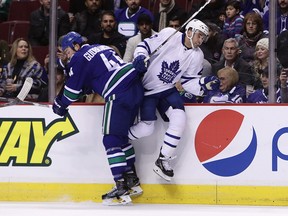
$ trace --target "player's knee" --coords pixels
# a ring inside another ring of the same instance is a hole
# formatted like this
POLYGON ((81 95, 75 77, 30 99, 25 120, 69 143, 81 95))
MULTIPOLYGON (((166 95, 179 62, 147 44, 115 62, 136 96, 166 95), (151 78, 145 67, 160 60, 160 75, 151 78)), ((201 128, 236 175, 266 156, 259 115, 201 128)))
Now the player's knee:
POLYGON ((133 140, 143 137, 151 135, 153 133, 155 126, 155 121, 140 121, 139 123, 130 128, 128 137, 133 140))
POLYGON ((171 107, 167 110, 166 115, 168 116, 169 120, 169 127, 174 130, 177 131, 181 132, 184 131, 186 123, 186 115, 184 110, 180 109, 174 109, 171 107))

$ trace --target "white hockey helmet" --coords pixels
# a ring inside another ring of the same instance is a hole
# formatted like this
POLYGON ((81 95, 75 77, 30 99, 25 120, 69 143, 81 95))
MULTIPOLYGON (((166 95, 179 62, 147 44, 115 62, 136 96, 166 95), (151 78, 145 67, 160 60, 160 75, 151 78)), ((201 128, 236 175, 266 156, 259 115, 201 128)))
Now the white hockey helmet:
POLYGON ((198 30, 205 34, 206 37, 208 37, 209 33, 209 29, 207 25, 201 21, 197 19, 194 19, 192 20, 187 24, 185 30, 186 28, 186 31, 190 29, 191 27, 192 29, 192 31, 195 32, 198 30))

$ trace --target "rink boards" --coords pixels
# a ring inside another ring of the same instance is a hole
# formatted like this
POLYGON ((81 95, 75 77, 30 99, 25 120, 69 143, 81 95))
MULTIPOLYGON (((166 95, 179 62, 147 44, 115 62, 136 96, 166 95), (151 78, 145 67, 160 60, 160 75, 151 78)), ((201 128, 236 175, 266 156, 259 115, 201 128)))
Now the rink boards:
MULTIPOLYGON (((136 165, 144 192, 142 196, 134 199, 134 203, 164 203, 256 205, 288 205, 288 123, 287 106, 283 105, 192 105, 186 106, 187 120, 183 137, 177 149, 177 158, 173 160, 175 176, 171 182, 166 182, 155 175, 152 169, 157 158, 164 134, 168 124, 159 118, 156 124, 155 132, 150 136, 133 142, 137 157, 136 165)), ((69 110, 69 116, 61 118, 54 114, 50 108, 23 105, 0 108, 0 201, 75 201, 79 202, 88 201, 101 202, 101 195, 111 189, 113 183, 102 141, 102 121, 103 105, 72 105, 69 110)))

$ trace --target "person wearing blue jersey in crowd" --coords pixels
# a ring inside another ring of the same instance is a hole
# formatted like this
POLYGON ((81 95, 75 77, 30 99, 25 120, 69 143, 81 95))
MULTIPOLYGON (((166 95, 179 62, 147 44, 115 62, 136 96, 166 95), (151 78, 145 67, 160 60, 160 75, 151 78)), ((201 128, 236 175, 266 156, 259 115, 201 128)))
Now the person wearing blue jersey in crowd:
POLYGON ((118 24, 118 32, 123 35, 126 36, 127 39, 136 35, 139 31, 137 27, 137 21, 140 15, 144 13, 149 15, 152 21, 154 20, 153 14, 149 10, 145 8, 140 6, 141 4, 141 0, 125 0, 126 3, 128 7, 120 9, 115 11, 116 20, 118 24))
POLYGON ((134 58, 133 62, 136 69, 145 73, 142 81, 145 89, 143 104, 140 110, 141 121, 130 128, 129 133, 129 139, 134 140, 152 134, 154 130, 155 121, 157 120, 156 110, 157 108, 163 120, 170 122, 165 134, 159 156, 155 163, 154 172, 164 179, 168 181, 174 176, 174 172, 170 163, 173 158, 175 158, 177 146, 179 143, 185 127, 186 119, 183 102, 181 97, 175 86, 176 82, 180 81, 184 89, 188 92, 197 95, 201 94, 201 89, 199 82, 201 75, 204 57, 203 53, 199 47, 207 38, 209 30, 207 26, 200 20, 194 19, 187 24, 185 33, 178 32, 166 42, 158 52, 151 56, 149 62, 145 61, 146 57, 159 47, 171 34, 175 33, 175 29, 169 27, 162 30, 157 34, 139 43, 134 53, 134 58))
MULTIPOLYGON (((208 90, 207 89, 204 93, 203 103, 245 103, 246 101, 246 91, 244 87, 238 83, 239 81, 239 75, 237 71, 233 68, 231 67, 224 67, 217 72, 217 76, 219 80, 218 84, 218 86, 216 81, 215 84, 212 89, 208 90)), ((212 80, 214 80, 213 76, 212 75, 212 80)), ((207 79, 210 77, 206 77, 207 79)))
MULTIPOLYGON (((261 85, 262 83, 262 88, 256 90, 250 94, 247 98, 247 103, 260 103, 258 104, 264 103, 268 103, 269 101, 269 77, 268 68, 265 68, 260 75, 261 85)), ((287 75, 288 69, 282 69, 276 86, 276 103, 287 103, 287 75)))
MULTIPOLYGON (((287 17, 288 11, 288 0, 277 0, 278 2, 278 6, 276 12, 276 17, 275 22, 271 23, 276 26, 276 35, 278 35, 282 32, 287 30, 288 28, 288 15, 287 17)), ((269 10, 267 10, 264 14, 263 16, 263 20, 264 28, 266 32, 269 32, 269 10)), ((271 0, 272 4, 274 4, 274 0, 273 3, 271 0)), ((269 7, 267 8, 269 9, 269 7)))
POLYGON ((61 44, 63 52, 66 54, 69 60, 67 67, 69 70, 69 77, 67 80, 62 93, 58 94, 53 103, 53 112, 61 116, 65 116, 68 112, 68 106, 79 98, 83 94, 95 92, 102 96, 105 100, 104 114, 103 119, 103 142, 107 155, 110 168, 115 181, 116 185, 111 191, 102 196, 103 204, 111 205, 116 204, 123 204, 131 202, 130 195, 138 195, 142 193, 138 177, 137 177, 134 165, 135 159, 135 153, 133 147, 128 141, 128 130, 133 123, 138 112, 143 96, 143 89, 138 71, 133 66, 133 64, 124 62, 116 53, 113 49, 107 46, 98 44, 92 45, 85 44, 83 37, 79 34, 75 32, 70 32, 63 37, 61 44))

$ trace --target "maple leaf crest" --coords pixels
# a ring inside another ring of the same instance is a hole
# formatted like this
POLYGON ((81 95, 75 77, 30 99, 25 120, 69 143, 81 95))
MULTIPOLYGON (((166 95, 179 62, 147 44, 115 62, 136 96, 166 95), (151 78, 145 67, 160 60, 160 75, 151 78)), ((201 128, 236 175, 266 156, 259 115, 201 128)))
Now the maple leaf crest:
POLYGON ((172 62, 170 65, 165 61, 162 62, 162 66, 161 71, 158 76, 159 79, 164 83, 172 83, 175 78, 181 71, 180 69, 179 71, 179 60, 172 62))

